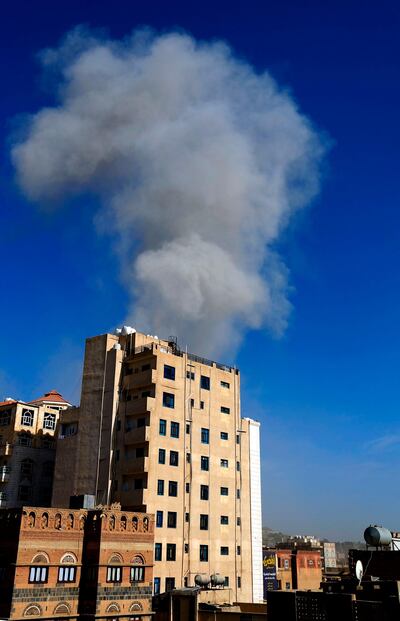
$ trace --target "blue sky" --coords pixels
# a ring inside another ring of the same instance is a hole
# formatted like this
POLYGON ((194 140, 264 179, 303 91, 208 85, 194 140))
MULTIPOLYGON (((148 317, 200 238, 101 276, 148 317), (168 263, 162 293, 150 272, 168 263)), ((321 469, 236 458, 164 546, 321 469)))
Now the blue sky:
POLYGON ((18 192, 9 158, 9 137, 17 125, 16 118, 54 102, 42 81, 36 55, 41 49, 55 45, 68 30, 81 23, 106 29, 112 38, 123 37, 139 26, 148 25, 162 32, 179 27, 199 39, 222 39, 259 71, 268 69, 280 84, 288 88, 304 113, 332 140, 326 163, 322 191, 310 207, 299 215, 281 238, 278 247, 290 271, 292 313, 286 334, 279 340, 262 331, 249 332, 235 360, 242 372, 242 413, 262 420, 264 523, 277 529, 343 539, 360 537, 368 523, 380 523, 397 530, 400 502, 393 486, 400 462, 399 404, 400 313, 398 145, 399 141, 399 42, 400 10, 396 2, 295 2, 255 3, 204 2, 195 8, 190 3, 168 2, 78 2, 54 2, 16 2, 4 8, 0 26, 2 91, 0 107, 3 150, 0 177, 1 285, 0 395, 28 399, 55 387, 76 400, 79 390, 79 371, 85 337, 111 329, 124 319, 128 302, 111 242, 92 227, 96 206, 86 203, 48 213, 32 205, 18 192))

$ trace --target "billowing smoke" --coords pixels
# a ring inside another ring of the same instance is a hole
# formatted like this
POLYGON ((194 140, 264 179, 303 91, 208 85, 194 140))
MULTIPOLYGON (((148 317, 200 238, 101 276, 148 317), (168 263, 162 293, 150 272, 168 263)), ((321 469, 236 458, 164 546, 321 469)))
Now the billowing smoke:
POLYGON ((246 329, 267 326, 278 334, 285 330, 290 310, 288 295, 288 271, 273 247, 291 215, 314 197, 319 187, 319 167, 324 147, 307 119, 300 114, 290 94, 280 89, 268 73, 258 74, 250 66, 234 57, 228 46, 218 43, 200 43, 188 36, 176 33, 156 36, 141 32, 122 42, 99 39, 78 29, 69 34, 60 48, 42 53, 43 66, 58 76, 57 103, 53 108, 44 108, 31 118, 25 138, 13 147, 12 155, 21 187, 29 198, 38 202, 64 202, 70 195, 93 193, 99 197, 101 205, 97 219, 103 230, 113 235, 124 282, 130 294, 131 306, 126 320, 140 329, 161 335, 178 334, 180 342, 210 356, 235 348, 246 329))

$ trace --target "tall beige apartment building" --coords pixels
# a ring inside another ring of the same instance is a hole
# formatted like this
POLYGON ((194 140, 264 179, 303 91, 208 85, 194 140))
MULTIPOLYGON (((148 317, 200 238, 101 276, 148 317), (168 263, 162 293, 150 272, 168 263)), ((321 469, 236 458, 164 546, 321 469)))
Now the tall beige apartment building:
POLYGON ((236 601, 262 601, 262 539, 260 470, 259 423, 240 416, 240 375, 238 369, 220 364, 180 350, 173 340, 162 340, 125 327, 115 335, 107 334, 87 339, 80 407, 63 411, 58 442, 52 504, 56 506, 68 506, 71 495, 94 494, 97 503, 119 502, 127 510, 155 513, 155 542, 154 593, 187 585, 192 587, 196 575, 220 574, 232 590, 236 601))

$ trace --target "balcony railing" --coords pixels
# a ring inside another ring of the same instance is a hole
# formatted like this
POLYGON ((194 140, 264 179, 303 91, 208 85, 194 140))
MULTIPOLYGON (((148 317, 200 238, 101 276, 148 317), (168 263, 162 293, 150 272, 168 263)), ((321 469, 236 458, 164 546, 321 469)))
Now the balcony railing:
POLYGON ((138 457, 140 458, 125 459, 122 464, 122 474, 127 475, 142 473, 148 471, 148 457, 138 457))
POLYGON ((150 412, 153 410, 155 402, 155 397, 144 397, 142 398, 133 400, 125 402, 120 404, 120 408, 122 407, 126 415, 140 414, 143 413, 150 412))
POLYGON ((148 442, 150 437, 150 426, 144 426, 142 427, 138 427, 125 431, 124 436, 124 441, 126 445, 148 442))
POLYGON ((148 369, 148 370, 137 373, 130 374, 125 376, 123 380, 123 389, 130 390, 137 389, 142 387, 149 386, 156 383, 157 374, 155 369, 148 369))

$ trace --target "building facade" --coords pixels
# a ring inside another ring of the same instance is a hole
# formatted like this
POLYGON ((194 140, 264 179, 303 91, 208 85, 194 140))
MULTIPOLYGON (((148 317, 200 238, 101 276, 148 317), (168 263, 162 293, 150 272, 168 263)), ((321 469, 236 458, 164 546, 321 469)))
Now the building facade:
POLYGON ((195 575, 219 573, 233 590, 236 601, 262 601, 262 552, 259 423, 240 416, 240 375, 237 369, 181 351, 173 340, 166 341, 125 328, 122 333, 101 335, 87 340, 80 407, 63 413, 57 451, 53 504, 67 507, 71 495, 92 493, 101 504, 117 500, 126 509, 155 513, 155 547, 154 592, 159 593, 176 587, 193 586, 195 575), (68 477, 64 476, 68 464, 68 477))
POLYGON ((33 507, 0 510, 0 618, 15 621, 33 617, 47 619, 80 619, 93 620, 99 618, 123 619, 149 621, 151 609, 154 518, 147 514, 122 512, 119 506, 89 510, 38 509, 33 507))
POLYGON ((55 433, 60 411, 71 406, 57 391, 51 391, 38 399, 28 403, 10 399, 0 403, 0 508, 11 507, 20 507, 26 504, 38 506, 48 506, 51 501, 53 476, 55 457, 55 433))

